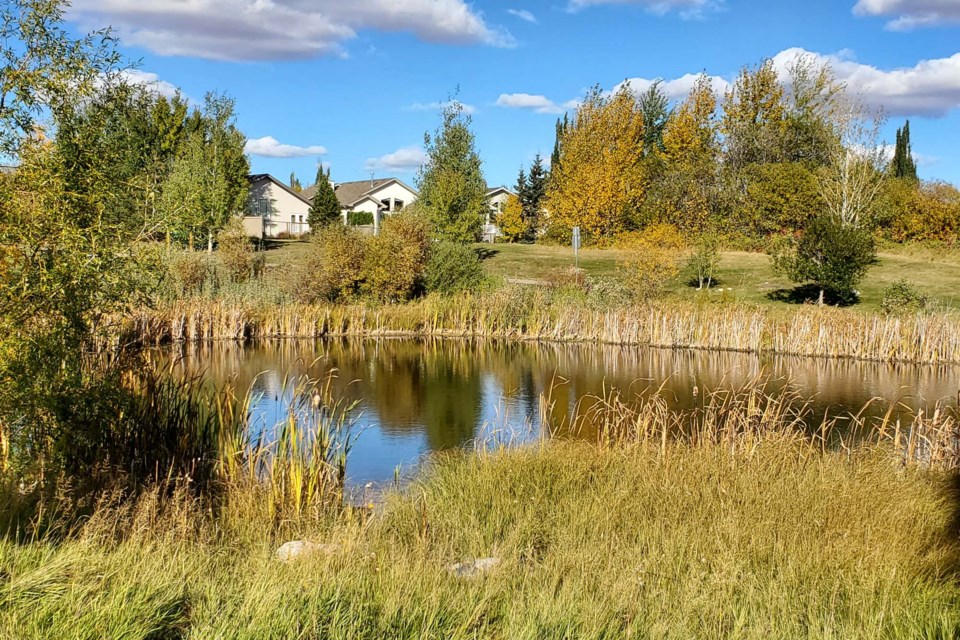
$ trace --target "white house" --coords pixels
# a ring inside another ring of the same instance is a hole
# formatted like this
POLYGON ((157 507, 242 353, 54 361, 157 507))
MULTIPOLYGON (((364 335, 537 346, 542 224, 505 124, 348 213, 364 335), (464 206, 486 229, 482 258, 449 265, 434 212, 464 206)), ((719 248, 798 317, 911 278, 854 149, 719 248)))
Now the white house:
POLYGON ((500 235, 500 231, 494 222, 496 218, 502 211, 508 199, 517 195, 505 186, 502 186, 488 189, 486 193, 488 208, 483 229, 483 240, 487 242, 493 242, 496 237, 500 235))
MULTIPOLYGON (((379 227, 382 216, 398 212, 416 200, 419 193, 397 178, 382 178, 354 182, 334 183, 334 191, 341 206, 341 214, 345 223, 349 223, 350 214, 364 212, 372 215, 375 228, 379 227)), ((301 195, 310 201, 318 189, 315 185, 304 190, 301 195)))
POLYGON ((250 236, 272 238, 302 235, 309 231, 308 218, 310 200, 269 174, 255 174, 248 177, 250 183, 246 214, 244 218, 244 226, 250 236))

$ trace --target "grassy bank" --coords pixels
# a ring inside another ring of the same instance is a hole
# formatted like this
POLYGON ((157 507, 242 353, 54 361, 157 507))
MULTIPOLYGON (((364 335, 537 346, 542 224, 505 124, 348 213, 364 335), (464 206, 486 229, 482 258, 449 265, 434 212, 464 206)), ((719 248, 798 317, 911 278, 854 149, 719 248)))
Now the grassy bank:
POLYGON ((177 302, 152 310, 144 310, 125 320, 124 334, 130 339, 151 344, 187 340, 291 337, 404 335, 463 336, 536 340, 581 341, 648 346, 764 352, 824 357, 849 357, 869 360, 938 363, 960 362, 960 318, 951 313, 886 316, 851 313, 846 310, 805 306, 787 310, 731 303, 662 302, 640 306, 610 306, 579 294, 513 286, 490 293, 443 298, 432 297, 400 305, 278 305, 232 304, 198 300, 177 302))
POLYGON ((819 452, 788 437, 733 454, 724 446, 604 447, 570 443, 482 455, 456 454, 437 460, 423 478, 405 492, 390 495, 380 514, 364 520, 352 511, 335 519, 290 527, 280 536, 252 500, 237 499, 216 521, 186 502, 143 501, 136 510, 100 513, 69 543, 0 544, 0 637, 9 638, 337 638, 954 638, 960 631, 960 585, 957 580, 957 502, 944 475, 893 465, 884 451, 868 450, 853 455, 819 452), (333 549, 283 565, 272 556, 285 534, 338 545, 333 549), (468 580, 450 574, 449 563, 488 556, 501 560, 491 572, 468 580))

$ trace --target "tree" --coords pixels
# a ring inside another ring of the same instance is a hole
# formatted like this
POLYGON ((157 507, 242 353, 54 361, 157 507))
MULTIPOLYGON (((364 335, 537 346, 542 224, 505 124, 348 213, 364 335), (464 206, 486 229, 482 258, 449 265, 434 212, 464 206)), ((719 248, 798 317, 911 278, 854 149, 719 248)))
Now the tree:
POLYGON ((828 292, 840 301, 849 301, 856 297, 855 288, 876 261, 876 246, 872 234, 866 229, 846 223, 836 216, 829 213, 825 213, 816 217, 803 232, 798 240, 776 249, 773 256, 775 270, 798 283, 813 283, 818 289, 818 304, 824 304, 828 292))
POLYGON ((505 239, 511 242, 515 242, 524 238, 527 234, 527 220, 524 214, 523 206, 520 200, 517 196, 511 195, 507 199, 502 210, 497 216, 495 222, 501 233, 505 239))
POLYGON ((290 188, 296 192, 300 193, 303 189, 302 184, 296 176, 294 171, 291 171, 289 182, 290 188))
POLYGON ((625 228, 642 201, 645 190, 642 149, 644 137, 643 118, 629 85, 608 96, 596 87, 587 95, 560 141, 561 156, 559 165, 552 168, 550 183, 544 205, 551 211, 551 223, 567 229, 578 225, 595 240, 610 239, 625 228))
POLYGON ((647 156, 663 149, 663 136, 665 127, 670 115, 669 101, 661 86, 662 80, 655 80, 648 89, 638 97, 638 106, 642 114, 644 126, 644 152, 647 156))
POLYGON ((231 217, 243 211, 248 191, 249 162, 243 150, 246 137, 235 126, 234 101, 222 95, 207 93, 202 111, 196 110, 187 122, 188 133, 180 155, 175 161, 163 195, 163 206, 169 221, 169 228, 192 245, 196 237, 207 237, 208 251, 212 251, 213 237, 224 227, 231 217))
POLYGON ((563 119, 558 118, 555 127, 555 141, 551 157, 551 173, 555 169, 559 167, 561 161, 562 149, 561 150, 562 139, 569 127, 568 115, 565 112, 563 119))
POLYGON ((525 209, 525 215, 527 219, 528 233, 535 234, 540 227, 540 217, 546 193, 549 176, 543 165, 543 159, 538 152, 528 174, 525 209))
POLYGON ((341 207, 330 179, 329 167, 325 172, 321 165, 317 169, 316 184, 317 189, 313 197, 308 214, 308 223, 312 231, 323 227, 338 222, 341 217, 341 207))
POLYGON ((521 166, 516 184, 514 190, 522 204, 526 203, 528 198, 528 183, 526 174, 522 166, 521 166))
POLYGON ((896 141, 894 154, 890 166, 890 173, 896 178, 902 178, 914 181, 918 180, 916 165, 913 157, 910 136, 909 120, 907 120, 902 129, 898 128, 896 132, 896 141))
POLYGON ((436 234, 442 238, 457 242, 473 242, 479 238, 487 211, 486 194, 486 184, 481 167, 481 160, 475 149, 475 139, 470 127, 472 117, 464 113, 462 104, 452 99, 442 112, 442 123, 433 135, 425 133, 425 147, 428 159, 419 171, 416 182, 420 192, 418 204, 427 213, 436 234))
POLYGON ((121 58, 115 48, 115 41, 109 29, 95 31, 75 40, 63 25, 63 17, 67 4, 61 0, 6 0, 0 18, 0 58, 3 64, 0 73, 0 156, 15 157, 24 138, 33 134, 39 118, 48 110, 76 103, 76 98, 90 95, 102 79, 117 74, 121 58))
POLYGON ((749 164, 783 161, 784 157, 783 142, 787 119, 787 109, 785 103, 785 93, 772 60, 767 59, 755 68, 744 67, 724 97, 722 127, 726 148, 725 162, 735 171, 749 164))

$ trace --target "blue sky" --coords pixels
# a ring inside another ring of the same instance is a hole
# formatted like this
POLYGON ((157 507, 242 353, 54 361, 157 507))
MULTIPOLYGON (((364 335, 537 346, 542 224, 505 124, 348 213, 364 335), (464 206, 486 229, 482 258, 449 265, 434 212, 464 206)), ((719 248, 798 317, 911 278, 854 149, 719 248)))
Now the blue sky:
POLYGON ((208 90, 224 91, 236 98, 239 125, 248 137, 253 172, 270 172, 285 181, 293 169, 305 184, 312 182, 318 156, 330 166, 336 182, 394 175, 411 182, 422 155, 423 133, 438 125, 438 106, 459 86, 459 100, 471 109, 478 147, 489 184, 512 184, 521 165, 528 166, 537 151, 549 158, 557 116, 595 83, 608 90, 628 78, 636 88, 662 77, 671 96, 681 98, 691 84, 688 75, 706 71, 720 88, 742 67, 772 56, 783 65, 801 49, 830 61, 838 75, 870 105, 884 107, 890 119, 883 138, 892 142, 894 129, 910 117, 913 144, 922 177, 960 182, 960 0, 478 0, 469 4, 460 0, 76 0, 68 15, 79 30, 113 25, 128 56, 141 62, 134 76, 154 83, 163 92, 175 86, 196 101, 208 90))

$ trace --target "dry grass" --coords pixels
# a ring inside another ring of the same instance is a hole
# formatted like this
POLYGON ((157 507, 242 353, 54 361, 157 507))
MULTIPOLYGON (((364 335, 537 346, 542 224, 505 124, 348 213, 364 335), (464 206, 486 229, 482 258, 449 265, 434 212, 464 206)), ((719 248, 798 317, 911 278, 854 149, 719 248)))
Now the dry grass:
POLYGON ((844 357, 891 362, 960 363, 960 317, 952 313, 876 316, 853 313, 841 309, 805 307, 789 311, 737 304, 653 303, 647 305, 606 307, 572 301, 547 290, 508 287, 491 293, 445 298, 433 297, 403 305, 304 305, 252 306, 204 301, 182 301, 153 310, 143 310, 125 321, 125 335, 135 341, 152 344, 182 341, 288 337, 416 335, 421 336, 467 336, 556 341, 581 341, 662 347, 763 352, 822 357, 844 357))

